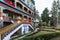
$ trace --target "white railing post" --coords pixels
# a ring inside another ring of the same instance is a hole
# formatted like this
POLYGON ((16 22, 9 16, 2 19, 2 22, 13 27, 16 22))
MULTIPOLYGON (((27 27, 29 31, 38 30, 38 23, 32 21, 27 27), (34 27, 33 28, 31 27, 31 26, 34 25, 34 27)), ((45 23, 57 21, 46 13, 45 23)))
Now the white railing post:
POLYGON ((1 40, 1 33, 0 35, 0 40, 1 40))

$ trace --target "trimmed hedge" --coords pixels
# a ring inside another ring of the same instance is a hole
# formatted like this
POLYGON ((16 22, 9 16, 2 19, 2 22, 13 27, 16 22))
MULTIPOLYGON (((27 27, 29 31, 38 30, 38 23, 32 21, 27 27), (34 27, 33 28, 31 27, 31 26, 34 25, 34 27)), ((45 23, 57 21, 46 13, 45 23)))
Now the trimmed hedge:
POLYGON ((45 40, 49 40, 55 37, 56 37, 60 36, 60 32, 55 32, 53 33, 42 34, 36 34, 38 33, 28 36, 27 36, 22 39, 18 39, 21 40, 40 40, 38 39, 43 40, 44 39, 45 40))
POLYGON ((60 32, 60 28, 55 28, 55 30, 59 30, 60 32))

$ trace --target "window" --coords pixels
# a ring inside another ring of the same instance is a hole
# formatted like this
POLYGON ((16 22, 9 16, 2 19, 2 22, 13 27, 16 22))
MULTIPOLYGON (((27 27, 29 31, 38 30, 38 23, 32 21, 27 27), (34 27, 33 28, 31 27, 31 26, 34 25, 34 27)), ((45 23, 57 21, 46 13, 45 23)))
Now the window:
POLYGON ((17 2, 17 7, 21 8, 21 10, 23 6, 21 6, 23 5, 17 2))
POLYGON ((31 11, 29 10, 30 15, 31 13, 31 11))
POLYGON ((24 0, 23 0, 24 2, 26 1, 24 0))
POLYGON ((27 12, 28 9, 25 7, 24 6, 24 10, 27 12))
POLYGON ((25 16, 23 17, 27 19, 27 16, 25 16))

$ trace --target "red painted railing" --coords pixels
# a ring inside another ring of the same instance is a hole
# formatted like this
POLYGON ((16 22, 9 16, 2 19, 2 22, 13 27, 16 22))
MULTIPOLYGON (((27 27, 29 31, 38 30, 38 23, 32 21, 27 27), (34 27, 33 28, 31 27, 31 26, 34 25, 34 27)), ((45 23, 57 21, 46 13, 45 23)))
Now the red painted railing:
POLYGON ((10 2, 11 1, 5 0, 3 0, 4 2, 12 6, 15 6, 15 4, 10 2))
POLYGON ((29 22, 31 25, 32 21, 33 20, 28 20, 28 24, 29 22))

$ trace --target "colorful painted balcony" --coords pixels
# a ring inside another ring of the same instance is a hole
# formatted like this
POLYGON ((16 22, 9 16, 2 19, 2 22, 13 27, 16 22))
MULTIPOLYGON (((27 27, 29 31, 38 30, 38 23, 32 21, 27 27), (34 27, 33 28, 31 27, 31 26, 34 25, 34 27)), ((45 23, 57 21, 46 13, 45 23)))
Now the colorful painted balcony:
POLYGON ((31 24, 32 22, 32 20, 28 20, 28 23, 31 24))
POLYGON ((12 5, 10 6, 15 6, 15 0, 0 0, 1 1, 6 3, 7 4, 12 5))
POLYGON ((28 8, 23 6, 20 2, 16 2, 16 7, 17 9, 22 11, 26 13, 31 15, 32 17, 33 15, 33 14, 30 9, 29 11, 28 8))
POLYGON ((17 9, 21 10, 26 13, 27 13, 27 9, 28 10, 25 6, 24 8, 23 5, 21 3, 17 2, 16 1, 16 5, 17 9))
POLYGON ((25 0, 18 0, 20 1, 27 7, 31 10, 34 11, 30 6, 27 6, 29 5, 25 3, 25 0))
POLYGON ((28 20, 29 25, 30 24, 32 23, 32 19, 30 17, 28 20))

